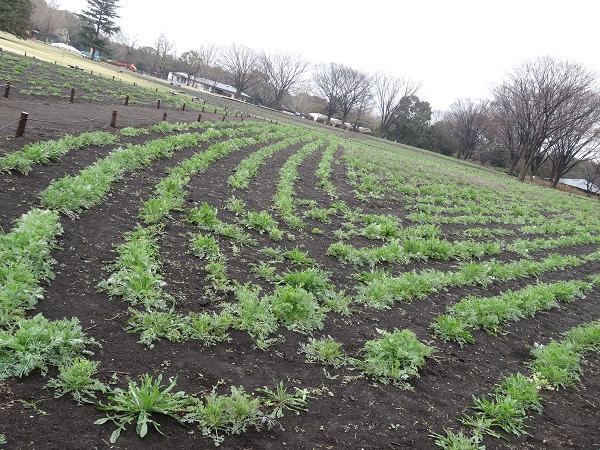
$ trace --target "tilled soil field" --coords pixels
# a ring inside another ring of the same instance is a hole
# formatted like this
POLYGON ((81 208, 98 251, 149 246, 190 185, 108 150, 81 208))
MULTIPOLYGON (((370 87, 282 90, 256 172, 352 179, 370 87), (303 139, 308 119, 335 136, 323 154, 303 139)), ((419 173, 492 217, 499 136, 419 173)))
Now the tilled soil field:
MULTIPOLYGON (((179 342, 162 337, 149 346, 139 342, 141 333, 129 330, 130 304, 97 288, 110 275, 107 266, 117 258, 115 249, 136 226, 141 202, 152 195, 158 182, 182 161, 208 149, 212 141, 176 151, 172 157, 159 159, 118 179, 103 202, 75 216, 60 214, 62 232, 52 253, 55 279, 43 284, 44 296, 26 316, 40 313, 49 320, 77 317, 86 335, 99 342, 89 358, 100 362, 96 377, 107 386, 123 388, 142 374, 162 375, 163 381, 177 379, 177 389, 201 398, 216 388, 219 393, 229 393, 229 386, 243 386, 248 393, 283 382, 290 389, 310 389, 307 410, 296 414, 287 410, 276 426, 226 436, 220 448, 238 449, 424 449, 437 448, 431 435, 448 429, 469 431, 456 420, 465 414, 473 414, 473 398, 491 393, 504 375, 527 372, 533 346, 557 340, 571 328, 600 319, 600 288, 596 285, 583 297, 505 325, 496 335, 474 330, 475 345, 443 341, 430 326, 445 309, 468 296, 489 297, 535 284, 577 279, 600 273, 600 260, 590 260, 583 264, 504 282, 448 287, 409 302, 398 301, 382 310, 356 300, 349 315, 327 311, 321 327, 304 334, 279 324, 272 343, 262 350, 248 333, 231 326, 228 339, 209 346, 195 339, 179 342), (378 330, 411 330, 419 341, 436 348, 417 375, 408 379, 410 390, 375 379, 351 364, 337 367, 308 362, 300 347, 311 338, 331 337, 342 344, 345 354, 360 359, 365 342, 379 337, 378 330)), ((165 293, 174 298, 176 313, 220 311, 224 302, 236 302, 232 290, 214 291, 207 278, 206 262, 189 253, 190 235, 199 229, 186 219, 189 209, 206 203, 217 209, 220 221, 240 225, 240 219, 227 205, 232 196, 244 202, 247 211, 268 211, 285 235, 274 241, 269 234, 246 228, 255 243, 243 246, 217 235, 222 254, 226 255, 228 279, 260 286, 269 295, 277 285, 256 275, 255 266, 272 262, 264 249, 301 250, 314 260, 315 265, 329 274, 328 284, 352 297, 360 289, 356 274, 370 272, 370 266, 345 263, 328 252, 349 222, 339 208, 322 221, 310 215, 311 207, 330 208, 335 201, 363 215, 395 216, 408 228, 411 199, 391 193, 364 198, 348 173, 353 143, 337 145, 329 176, 336 198, 325 192, 316 173, 328 144, 326 135, 323 144, 301 161, 294 184, 295 215, 304 220, 304 228, 292 228, 281 219, 273 205, 284 164, 302 149, 303 143, 287 146, 266 159, 246 189, 234 190, 227 182, 241 162, 267 144, 248 145, 221 157, 187 182, 184 210, 172 212, 157 236, 165 293)), ((45 377, 37 370, 22 378, 10 377, 0 381, 0 431, 8 441, 0 448, 21 449, 197 449, 214 447, 213 441, 192 424, 184 425, 169 417, 155 414, 164 436, 151 429, 142 439, 135 432, 135 424, 130 424, 115 443, 109 442, 113 426, 93 424, 106 415, 91 404, 78 405, 68 394, 58 398, 46 384, 59 370, 52 366, 45 377)), ((591 351, 583 361, 580 381, 563 389, 542 391, 542 413, 531 412, 525 422, 527 433, 517 436, 498 431, 505 439, 484 436, 486 449, 596 449, 600 447, 600 357, 591 351)), ((82 102, 71 104, 51 99, 28 100, 16 96, 0 101, 0 127, 17 119, 20 111, 29 111, 31 119, 24 138, 14 138, 12 126, 0 130, 0 157, 29 144, 93 130, 117 133, 125 126, 142 127, 160 121, 162 113, 156 109, 136 107, 123 112, 116 129, 107 127, 114 105, 82 102), (102 117, 98 122, 80 119, 102 117)), ((9 234, 17 219, 32 208, 41 207, 40 194, 52 181, 74 174, 126 144, 143 144, 163 136, 155 131, 136 137, 121 136, 118 144, 75 149, 50 164, 36 166, 26 176, 12 171, 0 174, 0 229, 9 234)), ((387 270, 395 276, 432 269, 451 272, 464 260, 425 258, 400 263, 378 262, 372 267, 387 270)), ((527 257, 538 261, 553 253, 582 257, 599 249, 596 242, 535 249, 527 257)), ((526 235, 519 230, 525 223, 495 223, 492 227, 513 232, 502 239, 509 243, 518 239, 555 238, 559 235, 526 235)), ((439 222, 442 238, 459 242, 468 228, 489 226, 439 222)), ((523 256, 504 248, 498 255, 481 255, 481 261, 514 262, 523 256)), ((357 248, 379 245, 383 242, 357 233, 344 240, 357 248)), ((169 111, 169 121, 194 122, 198 112, 169 111)), ((567 200, 571 202, 556 206, 555 217, 566 214, 573 203, 596 206, 590 200, 567 200)), ((280 275, 296 268, 279 259, 272 264, 280 275)), ((452 178, 451 162, 440 160, 438 172, 449 166, 448 179, 452 178)), ((220 122, 222 116, 205 113, 202 120, 220 122)), ((500 190, 509 189, 507 180, 498 176, 500 190)), ((600 219, 597 211, 588 218, 593 226, 600 219)), ((473 186, 477 187, 477 168, 473 170, 473 186)), ((378 141, 366 141, 370 152, 378 141)), ((439 215, 460 215, 451 211, 439 215)))

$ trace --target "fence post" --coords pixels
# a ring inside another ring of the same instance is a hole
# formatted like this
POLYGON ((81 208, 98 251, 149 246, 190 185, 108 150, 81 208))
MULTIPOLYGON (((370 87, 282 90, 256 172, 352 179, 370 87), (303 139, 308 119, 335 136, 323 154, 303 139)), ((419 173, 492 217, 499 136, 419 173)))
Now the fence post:
POLYGON ((29 113, 25 112, 21 112, 20 118, 18 124, 16 133, 16 137, 22 137, 25 131, 26 126, 29 113))
POLYGON ((202 107, 202 112, 205 112, 205 106, 202 107))
POLYGON ((185 111, 186 105, 184 102, 182 106, 182 111, 185 111))
POLYGON ((71 88, 70 97, 70 102, 72 103, 74 100, 75 93, 75 89, 73 88, 71 88))
POLYGON ((217 112, 217 108, 214 109, 214 114, 218 113, 217 112))
POLYGON ((201 122, 202 114, 199 114, 198 117, 197 122, 201 122))
POLYGON ((125 100, 125 106, 127 106, 129 101, 129 95, 126 95, 125 100))
POLYGON ((111 121, 110 123, 110 127, 115 128, 116 126, 116 121, 118 113, 117 110, 113 110, 112 113, 111 121))
POLYGON ((157 109, 160 109, 160 105, 161 103, 160 99, 158 100, 157 101, 157 109))
POLYGON ((223 121, 224 123, 225 119, 225 115, 223 115, 221 121, 223 121))
POLYGON ((7 81, 5 88, 4 95, 5 98, 8 98, 9 96, 11 84, 10 81, 7 81))
POLYGON ((163 115, 163 119, 161 120, 166 121, 167 117, 167 112, 164 112, 163 115))

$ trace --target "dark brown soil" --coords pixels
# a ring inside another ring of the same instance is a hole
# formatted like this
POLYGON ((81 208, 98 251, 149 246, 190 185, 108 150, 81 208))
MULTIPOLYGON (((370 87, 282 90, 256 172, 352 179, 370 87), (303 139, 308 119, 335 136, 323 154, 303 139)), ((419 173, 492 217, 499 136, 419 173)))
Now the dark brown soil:
MULTIPOLYGON (((127 380, 144 373, 163 374, 164 379, 177 376, 179 390, 199 396, 223 379, 225 386, 242 385, 249 391, 283 381, 288 386, 323 389, 309 404, 308 413, 286 414, 277 428, 228 437, 221 447, 228 449, 435 449, 431 435, 447 428, 460 429, 456 418, 469 411, 473 396, 487 394, 503 375, 524 371, 534 342, 543 343, 574 326, 600 318, 600 291, 596 288, 586 298, 509 326, 498 336, 475 332, 476 345, 463 347, 435 339, 428 324, 450 304, 469 294, 484 295, 486 291, 479 288, 458 288, 383 311, 360 307, 350 318, 330 313, 320 337, 329 335, 342 342, 347 353, 356 355, 366 340, 377 337, 376 329, 409 328, 423 341, 437 346, 437 358, 429 360, 418 379, 412 380, 412 392, 364 378, 353 379, 359 372, 329 369, 329 378, 321 366, 307 363, 298 350, 306 336, 280 328, 283 340, 264 351, 255 349, 248 334, 232 330, 230 342, 204 348, 196 341, 175 344, 162 339, 151 349, 137 342, 140 336, 124 331, 128 305, 96 291, 96 284, 107 276, 104 266, 115 258, 114 248, 135 225, 140 201, 148 196, 167 169, 199 149, 189 149, 123 178, 103 204, 83 214, 77 221, 62 217, 63 233, 54 252, 56 279, 46 287, 45 297, 34 310, 51 319, 78 317, 87 334, 101 343, 93 358, 100 361, 100 381, 124 387, 127 380)), ((200 431, 185 427, 168 418, 159 418, 164 436, 152 431, 141 440, 131 426, 114 445, 108 443, 112 428, 93 424, 104 414, 90 405, 78 407, 70 397, 54 398, 52 390, 43 388, 48 379, 36 372, 26 378, 0 381, 0 434, 6 434, 9 449, 208 449, 214 446, 200 431)), ((596 449, 600 447, 600 359, 597 354, 587 357, 579 387, 547 393, 543 413, 528 420, 529 435, 502 440, 485 437, 486 449, 596 449)), ((118 127, 154 124, 162 119, 163 110, 47 99, 33 100, 14 96, 0 101, 0 127, 18 119, 21 110, 29 112, 30 118, 24 138, 14 138, 13 126, 0 129, 0 155, 29 143, 92 130, 113 131, 108 125, 113 109, 119 109, 118 127)), ((226 181, 239 162, 256 148, 247 148, 222 159, 190 182, 188 206, 196 206, 205 201, 219 208, 219 217, 226 221, 233 217, 223 207, 232 193, 246 202, 248 208, 259 211, 271 208, 280 168, 294 149, 284 150, 268 160, 246 191, 233 192, 226 181)), ((72 174, 108 153, 112 148, 94 147, 72 152, 53 165, 36 166, 30 175, 0 174, 0 228, 7 233, 16 218, 39 203, 37 195, 52 179, 72 174)), ((167 292, 183 298, 184 309, 195 310, 215 306, 213 299, 204 295, 204 263, 187 255, 187 241, 194 227, 177 214, 167 226, 161 244, 167 292)), ((255 234, 262 246, 300 247, 332 274, 333 284, 352 293, 354 268, 342 265, 324 252, 336 239, 332 233, 339 227, 339 216, 333 226, 310 220, 306 229, 322 228, 323 235, 285 229, 296 236, 296 241, 271 242, 266 236, 255 234)), ((332 179, 343 201, 373 213, 402 211, 404 206, 390 199, 364 203, 352 197, 341 162, 336 162, 332 179)), ((295 193, 301 198, 315 200, 322 207, 332 201, 316 184, 314 173, 322 153, 317 152, 302 164, 295 193)), ((249 263, 259 259, 256 250, 244 247, 238 257, 228 254, 231 276, 244 281, 254 279, 248 271, 249 263)), ((544 275, 542 281, 578 278, 600 271, 598 262, 586 266, 544 275)), ((490 286, 487 296, 533 283, 530 279, 490 286)), ((198 113, 169 110, 167 120, 196 121, 198 113)), ((572 254, 589 253, 593 248, 562 249, 572 254)), ((393 269, 397 272, 428 266, 422 263, 393 269)), ((221 120, 220 116, 204 114, 202 120, 221 120)), ((443 230, 451 235, 452 226, 443 230)))

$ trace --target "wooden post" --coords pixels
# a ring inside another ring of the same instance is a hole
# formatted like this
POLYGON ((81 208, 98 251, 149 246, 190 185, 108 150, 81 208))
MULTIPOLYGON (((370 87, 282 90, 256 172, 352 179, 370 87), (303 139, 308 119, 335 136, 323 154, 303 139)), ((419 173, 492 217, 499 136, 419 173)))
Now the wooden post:
POLYGON ((217 108, 214 109, 214 114, 218 113, 217 112, 217 108))
POLYGON ((74 100, 75 93, 75 89, 73 88, 71 88, 70 97, 70 102, 72 103, 74 100))
POLYGON ((205 106, 202 107, 202 112, 205 112, 205 106))
POLYGON ((114 82, 115 77, 113 74, 112 79, 114 82))
POLYGON ((126 95, 125 100, 125 106, 127 106, 129 101, 129 95, 126 95))
POLYGON ((20 118, 18 124, 16 133, 16 137, 22 137, 25 131, 26 126, 29 113, 25 112, 21 112, 20 118))
POLYGON ((184 102, 182 106, 182 111, 185 111, 186 105, 184 102))
POLYGON ((160 109, 160 106, 161 102, 159 98, 157 101, 157 109, 160 109))
POLYGON ((164 112, 163 115, 163 119, 161 120, 166 121, 167 117, 167 112, 164 112))
POLYGON ((225 121, 225 115, 223 115, 221 121, 225 121))
POLYGON ((116 127, 116 123, 117 115, 118 115, 117 110, 113 110, 112 113, 111 121, 110 123, 110 127, 114 128, 116 127))
POLYGON ((90 69, 90 74, 93 75, 93 71, 91 70, 90 69))
POLYGON ((5 88, 4 95, 5 98, 8 98, 9 96, 11 84, 10 81, 7 81, 5 88))
POLYGON ((202 114, 199 114, 198 117, 197 122, 201 122, 202 114))

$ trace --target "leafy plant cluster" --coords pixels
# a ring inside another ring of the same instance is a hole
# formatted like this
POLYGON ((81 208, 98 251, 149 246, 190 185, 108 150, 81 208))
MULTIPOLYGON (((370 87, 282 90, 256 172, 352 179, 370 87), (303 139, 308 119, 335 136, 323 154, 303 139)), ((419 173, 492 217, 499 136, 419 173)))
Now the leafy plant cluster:
POLYGON ((153 228, 146 228, 139 225, 134 230, 125 234, 125 242, 116 247, 118 257, 108 267, 111 272, 109 277, 98 284, 98 289, 107 293, 111 296, 117 296, 134 306, 142 305, 147 311, 158 309, 166 309, 168 303, 173 299, 162 289, 165 283, 160 272, 161 263, 156 233, 157 229, 153 228))
POLYGON ((118 141, 118 136, 109 133, 97 131, 84 133, 76 136, 66 135, 60 139, 55 141, 54 140, 42 141, 26 145, 20 150, 0 158, 0 172, 8 172, 13 170, 23 174, 30 173, 34 164, 46 164, 57 159, 72 150, 94 145, 111 145, 118 141))
POLYGON ((44 376, 47 372, 50 366, 60 367, 68 364, 83 353, 89 353, 85 347, 89 345, 98 345, 94 339, 85 336, 78 319, 50 321, 41 315, 41 313, 29 318, 18 318, 5 329, 0 329, 0 380, 12 377, 21 377, 29 375, 33 370, 39 369, 44 376))
POLYGON ((338 197, 336 190, 330 179, 331 177, 331 166, 333 162, 335 153, 339 149, 340 144, 337 140, 333 139, 323 153, 323 155, 315 173, 316 177, 320 180, 318 184, 330 197, 334 199, 338 197))
POLYGON ((503 263, 492 261, 479 263, 471 262, 461 265, 455 271, 443 272, 430 269, 426 269, 419 272, 414 271, 394 276, 385 271, 379 271, 365 272, 357 277, 363 284, 357 287, 356 299, 375 308, 387 308, 397 301, 410 301, 416 298, 421 298, 445 288, 469 285, 475 285, 488 286, 491 282, 505 281, 534 276, 547 271, 556 270, 583 264, 588 261, 597 260, 600 256, 600 252, 597 251, 583 257, 576 257, 568 255, 552 254, 539 261, 533 261, 529 259, 523 259, 508 263, 503 263))
POLYGON ((441 260, 460 259, 481 258, 486 255, 497 255, 501 253, 502 244, 498 242, 482 243, 467 241, 452 242, 436 238, 419 238, 403 240, 393 239, 379 247, 368 247, 356 248, 349 244, 342 242, 333 243, 328 249, 327 254, 335 257, 345 263, 355 265, 363 265, 367 264, 372 267, 382 262, 396 264, 400 263, 405 264, 412 260, 425 261, 429 259, 437 259, 441 260))
POLYGON ((39 300, 43 298, 43 288, 39 285, 43 281, 51 281, 54 277, 52 266, 55 262, 51 255, 51 250, 55 247, 57 238, 63 230, 58 220, 58 215, 50 211, 35 208, 20 216, 11 232, 5 234, 0 231, 0 327, 9 325, 18 317, 23 316, 27 310, 33 309, 39 300))
POLYGON ((273 199, 275 209, 286 224, 294 228, 302 228, 304 225, 301 219, 294 212, 295 208, 294 193, 294 183, 298 176, 298 167, 306 157, 324 145, 326 141, 320 138, 303 146, 302 149, 289 158, 279 171, 280 177, 276 192, 273 199))
POLYGON ((588 283, 578 280, 553 283, 552 284, 542 283, 526 287, 519 291, 508 291, 499 296, 491 297, 479 297, 469 296, 449 308, 447 314, 436 317, 432 326, 436 333, 445 340, 458 342, 461 346, 465 343, 475 343, 469 329, 476 329, 483 328, 486 332, 495 334, 502 330, 504 324, 535 315, 537 312, 557 307, 560 302, 570 302, 579 297, 583 297, 593 286, 593 282, 588 283))

